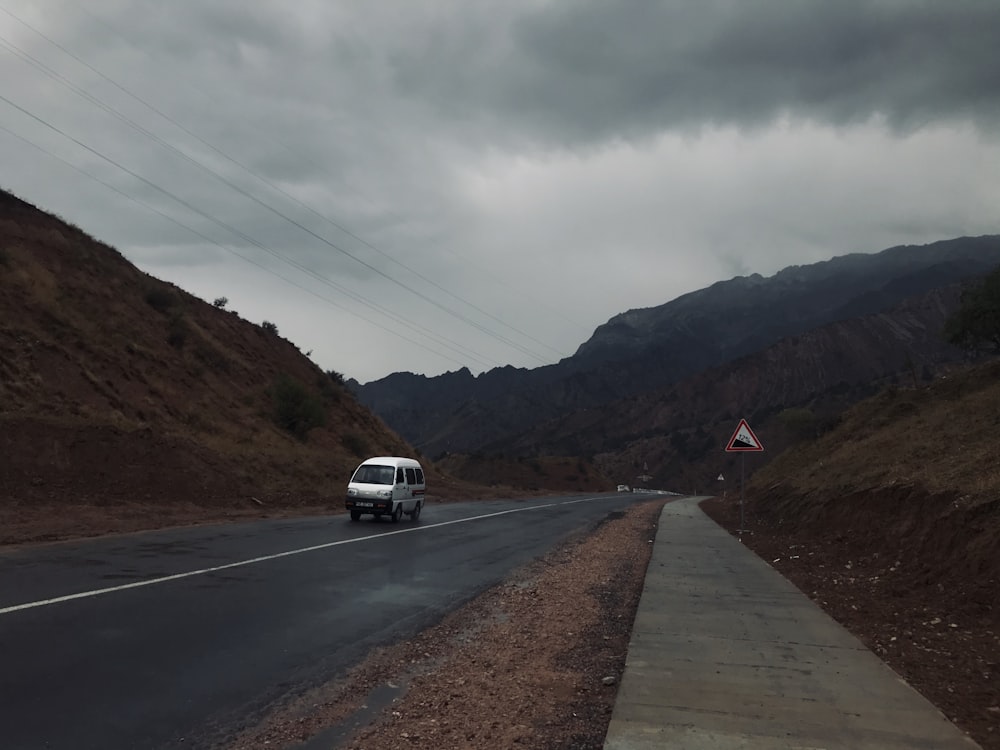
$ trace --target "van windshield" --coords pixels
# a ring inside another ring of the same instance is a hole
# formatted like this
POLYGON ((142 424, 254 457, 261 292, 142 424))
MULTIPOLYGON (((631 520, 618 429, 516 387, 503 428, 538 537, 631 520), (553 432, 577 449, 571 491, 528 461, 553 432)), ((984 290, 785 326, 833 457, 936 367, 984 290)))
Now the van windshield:
POLYGON ((360 465, 351 481, 355 483, 392 485, 394 482, 395 470, 392 466, 374 465, 360 465))

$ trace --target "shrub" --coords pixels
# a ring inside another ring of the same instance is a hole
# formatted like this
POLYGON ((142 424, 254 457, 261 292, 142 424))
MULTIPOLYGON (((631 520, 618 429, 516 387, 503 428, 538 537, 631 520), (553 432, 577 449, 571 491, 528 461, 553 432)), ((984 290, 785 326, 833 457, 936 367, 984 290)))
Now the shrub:
POLYGON ((225 309, 228 303, 228 298, 223 296, 217 298, 212 302, 213 306, 219 309, 225 309))
POLYGON ((232 364, 230 360, 224 353, 214 346, 205 341, 201 341, 194 349, 194 354, 197 359, 207 367, 215 371, 227 373, 231 372, 232 364))
POLYGON ((342 437, 342 445, 356 457, 365 457, 368 453, 368 448, 367 443, 362 437, 355 433, 345 433, 342 437))
POLYGON ((960 307, 946 322, 944 332, 947 341, 972 352, 984 346, 1000 354, 1000 267, 985 277, 978 286, 963 292, 960 307))
POLYGON ((170 345, 177 349, 183 348, 190 331, 190 327, 187 321, 179 313, 171 317, 168 328, 168 335, 167 340, 170 345))
POLYGON ((322 400, 310 392, 300 383, 288 376, 283 375, 278 378, 270 389, 270 393, 274 407, 273 416, 274 424, 305 441, 309 430, 324 425, 326 421, 326 410, 322 400))
POLYGON ((148 289, 145 295, 145 301, 158 312, 165 313, 178 304, 179 302, 177 295, 167 288, 159 287, 148 289))
POLYGON ((323 376, 318 376, 317 381, 317 386, 323 398, 329 403, 339 403, 341 392, 329 379, 323 376))
POLYGON ((813 412, 806 408, 786 408, 777 415, 777 419, 785 428, 794 440, 803 440, 818 436, 819 421, 813 412))
POLYGON ((345 385, 345 380, 344 375, 332 369, 327 372, 328 377, 335 383, 341 385, 345 385))
POLYGON ((262 322, 261 327, 266 332, 276 335, 278 334, 278 329, 277 325, 272 322, 266 320, 262 322))

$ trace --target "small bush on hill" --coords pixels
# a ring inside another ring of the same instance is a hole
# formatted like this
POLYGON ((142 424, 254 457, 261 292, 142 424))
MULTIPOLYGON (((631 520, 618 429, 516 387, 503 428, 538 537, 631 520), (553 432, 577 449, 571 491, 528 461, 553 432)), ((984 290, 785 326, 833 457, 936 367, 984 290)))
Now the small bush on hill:
POLYGON ((985 345, 996 353, 1000 353, 1000 267, 986 276, 979 286, 963 292, 960 307, 946 322, 944 333, 948 342, 968 350, 976 350, 985 345))
POLYGON ((182 349, 186 341, 190 330, 190 326, 184 317, 178 313, 171 317, 168 327, 168 335, 167 340, 170 345, 177 349, 182 349))
POLYGON ((368 447, 367 443, 362 437, 355 433, 345 433, 342 437, 342 443, 345 448, 357 457, 362 457, 368 455, 368 447))
POLYGON ((165 313, 178 304, 179 302, 177 295, 167 288, 159 287, 148 289, 145 295, 145 301, 158 312, 165 313))
POLYGON ((232 364, 230 360, 224 353, 214 346, 206 341, 202 341, 195 346, 193 353, 197 359, 207 367, 215 371, 229 373, 232 368, 232 364))
POLYGON ((818 436, 818 420, 813 412, 806 408, 786 408, 777 415, 778 421, 784 426, 794 440, 802 440, 818 436))
POLYGON ((270 392, 274 408, 273 419, 276 425, 289 432, 300 439, 305 440, 309 431, 314 428, 324 425, 326 421, 326 410, 322 399, 311 393, 299 382, 286 375, 281 375, 272 386, 270 392))
POLYGON ((322 376, 318 376, 317 381, 317 385, 322 396, 328 403, 339 403, 341 392, 327 377, 322 376))
POLYGON ((213 306, 219 309, 224 309, 228 304, 228 298, 223 296, 216 298, 213 302, 213 306))
POLYGON ((261 323, 261 328, 265 331, 274 335, 278 335, 278 329, 277 325, 272 322, 266 320, 261 323))

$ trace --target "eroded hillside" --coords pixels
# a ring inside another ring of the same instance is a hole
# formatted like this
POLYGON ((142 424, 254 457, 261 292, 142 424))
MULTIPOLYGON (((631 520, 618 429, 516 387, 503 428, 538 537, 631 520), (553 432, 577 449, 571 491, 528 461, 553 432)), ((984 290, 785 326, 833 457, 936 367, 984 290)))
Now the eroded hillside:
MULTIPOLYGON (((942 288, 982 276, 1000 263, 1000 236, 958 238, 922 246, 900 246, 872 254, 854 254, 811 265, 789 267, 767 279, 756 274, 722 281, 656 307, 620 313, 599 328, 577 353, 553 365, 532 369, 496 368, 474 377, 467 369, 430 378, 398 372, 368 384, 350 383, 363 402, 415 445, 434 458, 444 452, 498 452, 519 443, 527 432, 546 431, 545 423, 629 399, 638 399, 709 370, 719 369, 790 338, 808 335, 822 326, 882 314, 942 288)), ((937 333, 910 328, 902 334, 911 339, 916 360, 937 333)), ((849 341, 829 342, 845 362, 848 376, 865 367, 863 362, 854 362, 849 341)), ((827 357, 822 375, 836 377, 837 363, 827 357)), ((863 338, 858 347, 871 343, 863 338)))
MULTIPOLYGON (((753 475, 746 496, 743 540, 864 641, 867 645, 986 748, 1000 748, 1000 610, 997 593, 1000 582, 1000 467, 995 444, 1000 421, 1000 362, 995 361, 915 387, 893 386, 849 409, 836 427, 819 438, 795 446, 753 475)), ((703 504, 710 514, 733 531, 740 527, 737 497, 733 495, 703 504)))
MULTIPOLYGON (((191 504, 258 509, 324 503, 340 498, 347 477, 362 456, 413 451, 406 443, 354 399, 335 372, 326 373, 277 333, 141 272, 111 247, 8 194, 0 193, 0 511, 5 513, 5 535, 13 535, 12 509, 90 505, 146 504, 148 508, 186 507, 191 504)), ((450 479, 429 474, 438 489, 450 479)))
POLYGON ((912 298, 889 311, 833 323, 781 341, 761 351, 641 395, 566 416, 522 433, 512 445, 496 447, 529 454, 533 452, 593 456, 604 473, 622 483, 635 484, 639 474, 649 474, 649 485, 698 494, 733 489, 739 475, 736 458, 722 450, 741 417, 749 420, 768 449, 747 465, 752 471, 802 436, 822 430, 845 409, 894 379, 914 386, 948 370, 965 355, 945 341, 941 331, 948 316, 959 304, 960 287, 952 285, 912 298), (721 473, 726 480, 720 484, 716 479, 721 473))

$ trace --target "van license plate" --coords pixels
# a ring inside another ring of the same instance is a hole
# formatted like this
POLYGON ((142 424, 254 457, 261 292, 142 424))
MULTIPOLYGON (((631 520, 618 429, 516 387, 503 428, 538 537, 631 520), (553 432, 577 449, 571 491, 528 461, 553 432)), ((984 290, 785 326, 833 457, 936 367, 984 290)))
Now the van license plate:
POLYGON ((355 505, 359 507, 373 507, 373 503, 369 502, 356 502, 355 505))

